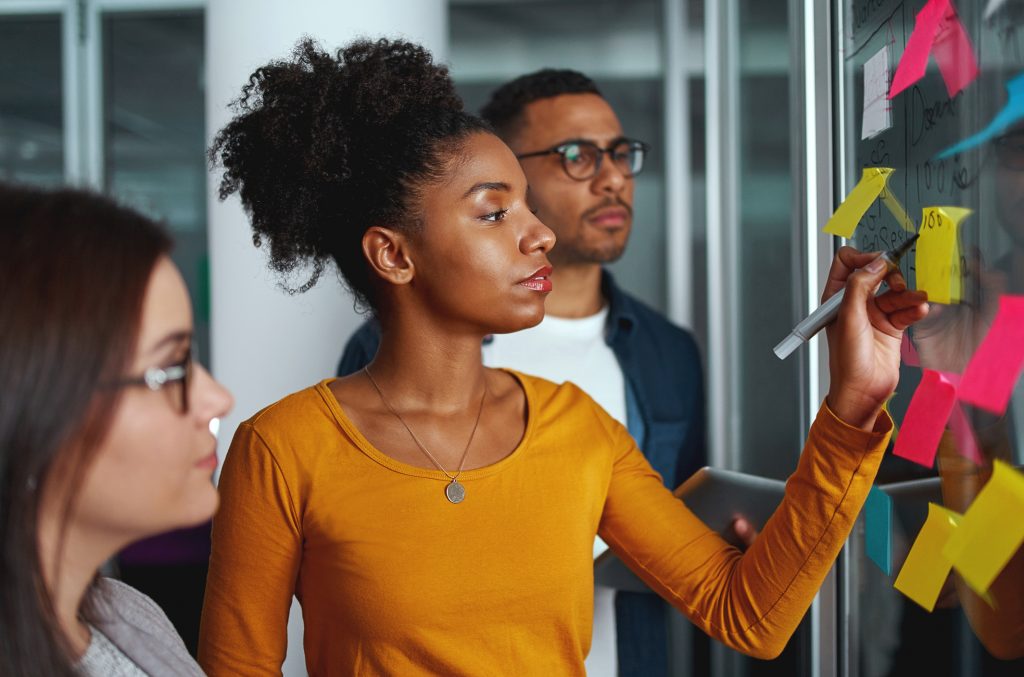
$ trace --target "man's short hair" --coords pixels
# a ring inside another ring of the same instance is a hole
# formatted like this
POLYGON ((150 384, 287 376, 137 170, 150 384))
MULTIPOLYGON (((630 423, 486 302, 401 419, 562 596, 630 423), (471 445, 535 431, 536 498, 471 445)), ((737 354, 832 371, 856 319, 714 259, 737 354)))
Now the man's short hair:
POLYGON ((566 94, 590 93, 602 96, 596 84, 584 74, 574 70, 545 68, 513 79, 496 89, 481 110, 480 117, 489 122, 502 139, 507 140, 516 134, 522 126, 524 109, 529 103, 566 94))

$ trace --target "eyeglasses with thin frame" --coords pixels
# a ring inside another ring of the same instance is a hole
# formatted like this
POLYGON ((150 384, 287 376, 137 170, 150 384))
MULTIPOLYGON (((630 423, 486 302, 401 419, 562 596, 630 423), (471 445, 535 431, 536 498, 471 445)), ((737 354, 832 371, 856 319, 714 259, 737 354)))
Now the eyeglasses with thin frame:
POLYGON ((184 414, 189 411, 189 404, 188 395, 191 381, 193 361, 192 359, 193 347, 189 346, 184 359, 181 363, 165 367, 148 367, 141 376, 129 377, 107 384, 108 387, 144 386, 152 391, 159 391, 169 384, 180 382, 180 413, 184 414))
POLYGON ((564 171, 570 178, 581 181, 588 180, 597 175, 600 170, 604 155, 608 154, 619 171, 627 178, 634 177, 642 171, 646 155, 650 149, 649 145, 641 141, 620 138, 605 149, 590 141, 584 140, 570 140, 545 150, 530 152, 517 155, 518 159, 558 154, 564 171))

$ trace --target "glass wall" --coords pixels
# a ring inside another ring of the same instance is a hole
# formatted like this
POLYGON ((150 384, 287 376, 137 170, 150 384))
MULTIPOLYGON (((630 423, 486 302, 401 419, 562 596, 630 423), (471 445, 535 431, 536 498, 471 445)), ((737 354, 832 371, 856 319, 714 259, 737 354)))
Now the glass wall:
POLYGON ((1019 32, 1024 13, 1019 3, 958 2, 928 30, 928 11, 938 3, 865 1, 838 2, 839 55, 836 73, 842 154, 838 171, 844 195, 869 172, 891 170, 885 190, 860 221, 852 241, 861 249, 886 249, 919 235, 902 267, 910 285, 928 290, 933 306, 929 318, 913 327, 891 411, 901 431, 876 480, 877 493, 849 545, 846 606, 851 623, 844 628, 846 674, 870 676, 917 674, 961 676, 1024 675, 1024 556, 1011 537, 1024 497, 998 493, 1021 464, 1022 393, 1019 387, 1005 408, 982 405, 970 395, 968 374, 984 339, 992 333, 1001 302, 1024 293, 1024 229, 1020 206, 1024 190, 1024 134, 1020 127, 1021 111, 1012 91, 1024 68, 1024 40, 1019 32), (930 54, 924 75, 890 92, 904 61, 912 59, 911 35, 930 31, 923 39, 930 54), (953 408, 934 423, 941 434, 937 444, 923 444, 915 433, 942 404, 919 408, 929 392, 945 392, 953 408), (962 558, 954 560, 947 546, 958 534, 974 533, 969 556, 990 563, 995 578, 979 579, 962 558), (984 129, 983 138, 944 152, 984 129), (896 199, 908 218, 891 208, 896 199), (932 551, 922 550, 931 537, 932 551))
POLYGON ((64 179, 65 143, 63 114, 64 106, 62 71, 63 45, 61 15, 27 15, 0 16, 0 179, 47 185, 59 185, 64 179))

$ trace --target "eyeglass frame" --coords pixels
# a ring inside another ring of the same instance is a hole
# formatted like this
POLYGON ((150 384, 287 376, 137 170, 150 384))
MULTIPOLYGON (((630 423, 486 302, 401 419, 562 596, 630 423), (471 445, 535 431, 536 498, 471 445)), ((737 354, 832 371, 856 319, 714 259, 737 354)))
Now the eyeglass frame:
MULTIPOLYGON (((556 154, 560 155, 560 163, 564 171, 569 178, 579 181, 588 181, 597 176, 600 171, 605 154, 611 156, 615 149, 625 144, 629 145, 631 149, 638 147, 642 153, 644 160, 652 147, 644 141, 624 137, 614 140, 607 148, 602 148, 592 141, 584 139, 573 139, 562 142, 545 150, 534 151, 515 155, 517 159, 521 159, 556 154), (566 148, 573 145, 588 146, 597 150, 597 156, 592 173, 584 177, 577 177, 572 175, 566 165, 566 148)), ((633 178, 643 171, 643 159, 640 170, 622 174, 627 178, 633 178)))
POLYGON ((182 386, 182 393, 180 407, 180 413, 185 414, 189 412, 189 403, 188 392, 190 387, 193 368, 193 347, 190 345, 182 362, 168 367, 151 367, 146 369, 141 376, 127 377, 119 380, 104 384, 105 387, 116 388, 134 386, 143 386, 154 392, 162 390, 166 385, 180 381, 182 386))

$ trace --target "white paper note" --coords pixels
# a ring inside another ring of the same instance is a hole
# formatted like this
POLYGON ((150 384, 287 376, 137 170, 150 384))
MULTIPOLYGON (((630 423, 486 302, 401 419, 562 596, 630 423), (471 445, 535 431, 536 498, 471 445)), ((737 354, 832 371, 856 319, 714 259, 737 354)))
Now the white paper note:
POLYGON ((864 105, 862 131, 861 139, 869 139, 891 127, 891 103, 887 96, 890 79, 888 45, 882 47, 879 51, 864 64, 864 105))

